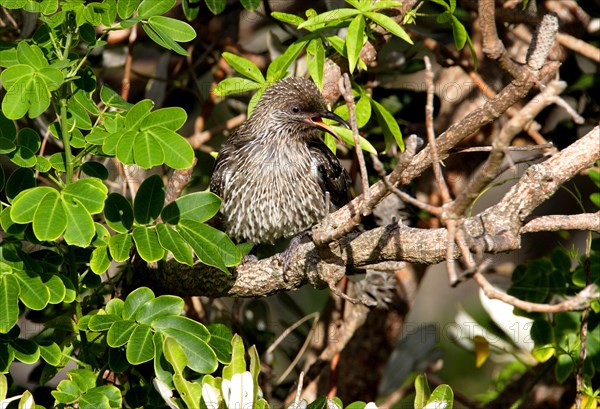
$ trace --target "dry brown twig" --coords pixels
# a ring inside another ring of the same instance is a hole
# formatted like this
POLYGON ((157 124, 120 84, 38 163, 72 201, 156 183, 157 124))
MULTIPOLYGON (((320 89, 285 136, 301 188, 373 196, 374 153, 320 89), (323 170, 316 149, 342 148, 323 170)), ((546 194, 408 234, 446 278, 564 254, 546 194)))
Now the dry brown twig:
MULTIPOLYGON (((370 202, 370 192, 367 171, 363 152, 360 147, 359 132, 357 122, 354 97, 352 93, 352 87, 348 73, 344 73, 341 80, 340 88, 348 109, 351 128, 352 130, 355 147, 356 157, 357 155, 361 176, 362 190, 365 195, 365 203, 370 202)), ((361 214, 364 216, 368 215, 367 210, 364 206, 361 210, 361 214)))

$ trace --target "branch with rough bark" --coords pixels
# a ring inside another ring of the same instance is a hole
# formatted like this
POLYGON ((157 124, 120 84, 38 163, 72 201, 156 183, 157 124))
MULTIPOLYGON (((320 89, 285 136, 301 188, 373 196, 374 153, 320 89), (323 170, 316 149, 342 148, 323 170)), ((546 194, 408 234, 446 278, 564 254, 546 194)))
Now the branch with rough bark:
MULTIPOLYGON (((436 264, 446 259, 447 229, 420 229, 394 224, 360 233, 352 233, 324 248, 318 248, 313 242, 300 245, 293 255, 287 273, 283 274, 280 258, 276 256, 239 265, 229 276, 218 270, 199 263, 192 267, 182 265, 173 260, 166 261, 156 269, 149 269, 144 277, 145 284, 152 284, 166 293, 189 295, 248 297, 265 296, 279 292, 297 289, 308 283, 320 288, 325 287, 330 280, 338 280, 345 272, 339 266, 353 266, 358 267, 381 262, 402 260, 418 264, 436 264)), ((552 196, 561 185, 600 159, 600 127, 597 126, 578 141, 546 161, 531 167, 520 180, 504 197, 499 203, 483 212, 464 221, 465 230, 474 246, 479 246, 482 253, 494 253, 519 250, 521 229, 526 224, 528 216, 542 203, 552 196)), ((341 223, 350 211, 341 209, 330 217, 341 223)), ((458 259, 460 252, 456 247, 453 255, 458 259)), ((590 213, 590 219, 596 216, 590 213)))

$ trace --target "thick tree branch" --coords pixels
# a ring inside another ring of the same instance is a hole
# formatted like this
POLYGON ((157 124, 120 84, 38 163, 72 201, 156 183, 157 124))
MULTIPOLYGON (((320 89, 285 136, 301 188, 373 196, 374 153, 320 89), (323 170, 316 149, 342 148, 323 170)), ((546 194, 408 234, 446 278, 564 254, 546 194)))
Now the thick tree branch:
POLYGON ((546 231, 575 230, 589 230, 600 234, 600 211, 593 213, 588 213, 572 215, 556 215, 542 216, 534 219, 528 222, 521 228, 520 233, 528 233, 546 231))
MULTIPOLYGON (((143 277, 144 283, 167 293, 182 295, 192 295, 248 297, 264 296, 295 289, 309 283, 320 288, 327 286, 327 282, 337 277, 339 270, 330 267, 348 265, 359 267, 380 262, 402 260, 418 264, 436 264, 446 259, 447 229, 417 229, 396 224, 350 235, 324 249, 317 249, 313 243, 306 243, 299 246, 292 256, 289 268, 284 277, 279 256, 242 264, 229 276, 218 270, 199 263, 192 267, 182 265, 172 259, 161 264, 158 269, 149 269, 144 266, 137 267, 147 269, 147 274, 135 274, 143 277)), ((565 182, 600 159, 600 127, 596 127, 579 140, 546 161, 531 167, 522 178, 504 197, 498 204, 480 214, 465 220, 467 239, 480 246, 482 251, 492 253, 519 250, 521 225, 534 209, 550 197, 565 182)), ((458 259, 460 252, 457 246, 454 250, 454 257, 458 259)))

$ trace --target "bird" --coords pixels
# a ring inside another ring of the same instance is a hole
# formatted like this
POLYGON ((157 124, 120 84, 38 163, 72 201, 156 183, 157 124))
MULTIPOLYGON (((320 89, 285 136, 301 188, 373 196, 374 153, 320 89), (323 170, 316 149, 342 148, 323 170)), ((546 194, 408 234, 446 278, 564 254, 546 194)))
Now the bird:
POLYGON ((322 119, 327 118, 347 126, 344 120, 329 110, 324 99, 316 85, 310 80, 300 77, 288 77, 274 83, 264 91, 251 114, 230 136, 224 143, 215 163, 210 183, 210 191, 221 198, 220 217, 225 233, 236 242, 251 242, 255 244, 273 244, 280 239, 296 236, 324 218, 328 210, 334 210, 346 204, 349 200, 350 177, 333 152, 327 147, 322 138, 322 130, 337 135, 322 119))

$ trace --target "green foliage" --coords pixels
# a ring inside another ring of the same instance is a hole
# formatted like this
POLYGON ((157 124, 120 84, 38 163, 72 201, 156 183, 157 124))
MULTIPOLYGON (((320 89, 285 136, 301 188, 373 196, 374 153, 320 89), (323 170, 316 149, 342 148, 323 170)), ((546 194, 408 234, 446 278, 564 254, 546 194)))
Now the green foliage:
POLYGON ((414 408, 417 409, 441 407, 448 409, 452 409, 454 401, 453 390, 447 385, 443 384, 436 387, 433 392, 431 392, 428 384, 426 374, 419 374, 415 380, 415 392, 416 394, 414 404, 414 408))
MULTIPOLYGON (((581 311, 556 313, 551 317, 540 314, 529 314, 534 321, 531 330, 531 337, 534 342, 533 357, 542 362, 555 358, 555 375, 558 382, 562 383, 582 365, 585 379, 591 380, 600 366, 600 300, 591 301, 587 325, 587 337, 586 341, 587 357, 583 364, 579 360, 581 344, 578 334, 581 330, 581 311)), ((590 284, 600 285, 600 239, 594 239, 591 243, 589 255, 584 255, 577 259, 577 252, 556 248, 549 257, 530 261, 525 265, 518 266, 513 273, 512 284, 508 292, 521 299, 532 302, 545 303, 552 299, 574 295, 590 284)), ((523 315, 528 314, 523 311, 518 312, 523 315)))
MULTIPOLYGON (((402 27, 391 18, 381 12, 387 9, 400 6, 401 2, 391 1, 368 2, 358 1, 346 1, 354 8, 343 8, 332 10, 319 14, 309 11, 306 19, 295 15, 273 11, 272 16, 280 21, 309 31, 309 33, 290 44, 284 52, 269 64, 265 78, 253 62, 230 53, 223 53, 223 57, 235 70, 246 78, 227 78, 219 83, 214 91, 217 96, 224 96, 256 90, 248 108, 249 114, 265 89, 274 82, 288 76, 288 71, 301 52, 306 50, 308 70, 314 82, 322 89, 325 56, 334 50, 347 60, 351 74, 357 66, 367 71, 366 65, 359 57, 361 49, 374 30, 378 26, 409 43, 414 44, 402 27), (330 28, 349 27, 345 39, 331 33, 330 28)), ((353 83, 355 94, 361 96, 360 105, 356 107, 361 116, 358 128, 363 128, 369 121, 371 114, 371 108, 365 109, 365 105, 373 105, 376 119, 385 138, 385 150, 389 149, 395 140, 400 149, 404 149, 402 135, 397 122, 387 108, 371 99, 359 84, 353 83)), ((334 126, 335 130, 343 141, 354 147, 352 132, 345 128, 334 126)), ((360 136, 360 145, 363 150, 373 153, 378 152, 364 137, 360 136)), ((330 135, 326 135, 325 143, 334 150, 335 142, 330 135)), ((348 119, 347 108, 344 112, 345 105, 341 105, 342 117, 348 119)))

